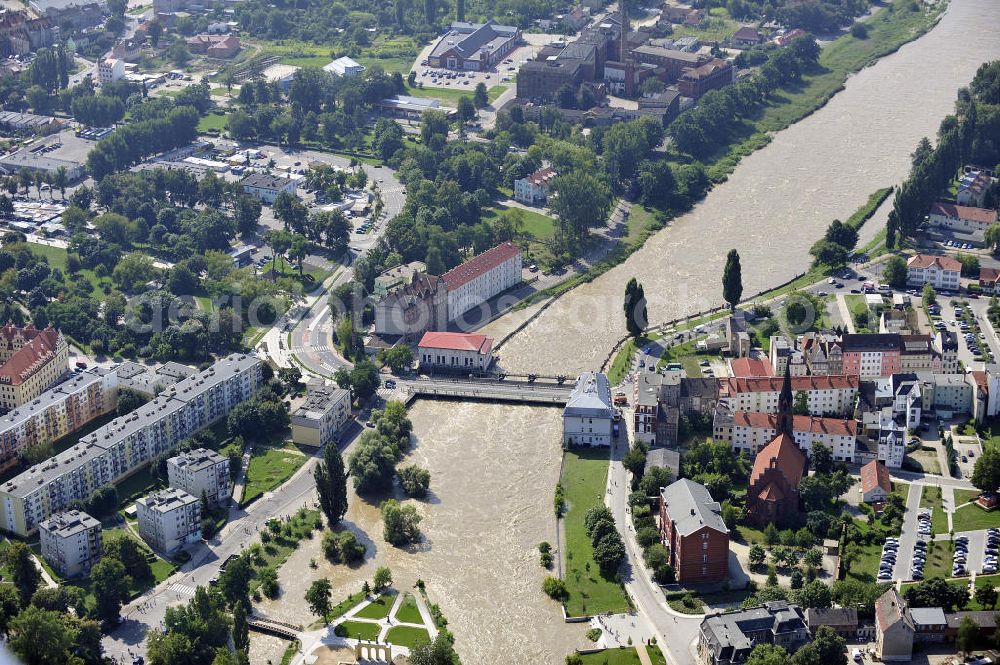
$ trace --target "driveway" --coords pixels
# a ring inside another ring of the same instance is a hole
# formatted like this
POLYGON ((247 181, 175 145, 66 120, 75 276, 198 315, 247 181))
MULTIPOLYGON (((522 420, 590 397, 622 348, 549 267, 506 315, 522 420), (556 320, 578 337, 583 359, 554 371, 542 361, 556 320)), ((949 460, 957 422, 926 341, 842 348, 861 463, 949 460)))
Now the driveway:
POLYGON ((911 482, 906 503, 906 508, 897 553, 897 560, 893 576, 893 580, 911 580, 910 567, 912 562, 913 550, 915 543, 918 538, 917 525, 917 518, 923 486, 911 482))

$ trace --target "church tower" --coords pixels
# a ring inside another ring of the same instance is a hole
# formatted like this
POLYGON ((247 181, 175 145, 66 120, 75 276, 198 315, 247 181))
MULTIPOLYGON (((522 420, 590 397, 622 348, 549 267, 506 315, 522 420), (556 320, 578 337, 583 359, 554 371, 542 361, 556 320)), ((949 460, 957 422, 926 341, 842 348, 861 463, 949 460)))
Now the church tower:
POLYGON ((778 409, 776 429, 776 436, 783 434, 788 434, 791 438, 793 435, 793 408, 794 402, 791 388, 790 363, 786 364, 782 388, 778 401, 778 409))

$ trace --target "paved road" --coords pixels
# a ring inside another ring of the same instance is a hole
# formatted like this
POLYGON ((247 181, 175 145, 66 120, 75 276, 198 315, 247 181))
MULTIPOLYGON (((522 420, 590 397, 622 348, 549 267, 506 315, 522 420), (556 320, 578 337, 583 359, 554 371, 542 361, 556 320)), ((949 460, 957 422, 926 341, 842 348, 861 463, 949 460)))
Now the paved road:
POLYGON ((911 579, 910 571, 915 543, 919 535, 917 531, 917 518, 923 486, 919 484, 911 484, 909 490, 901 533, 899 537, 899 546, 897 552, 897 560, 893 576, 893 580, 907 580, 911 579))

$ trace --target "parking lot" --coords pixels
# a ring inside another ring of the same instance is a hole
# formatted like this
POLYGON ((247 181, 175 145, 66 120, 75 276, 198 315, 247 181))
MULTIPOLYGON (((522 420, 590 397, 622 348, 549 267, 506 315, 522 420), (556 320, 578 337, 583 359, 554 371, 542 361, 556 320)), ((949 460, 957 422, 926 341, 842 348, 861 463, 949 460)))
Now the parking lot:
POLYGON ((513 78, 522 62, 533 59, 541 47, 537 45, 526 44, 514 49, 494 70, 485 72, 465 71, 459 72, 446 69, 429 67, 425 56, 431 49, 426 49, 412 69, 416 74, 416 82, 426 87, 432 87, 473 91, 478 83, 483 82, 488 88, 498 85, 512 85, 513 78))

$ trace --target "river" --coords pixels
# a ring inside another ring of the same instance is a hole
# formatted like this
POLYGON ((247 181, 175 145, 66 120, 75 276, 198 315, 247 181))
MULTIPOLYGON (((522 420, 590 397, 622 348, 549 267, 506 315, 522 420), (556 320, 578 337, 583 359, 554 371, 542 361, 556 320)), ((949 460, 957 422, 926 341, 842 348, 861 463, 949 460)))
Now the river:
MULTIPOLYGON (((542 594, 541 583, 546 571, 540 566, 537 545, 542 541, 557 542, 552 499, 561 464, 561 410, 550 408, 472 403, 419 401, 409 410, 417 442, 404 464, 415 463, 432 472, 431 497, 417 505, 422 517, 423 542, 411 552, 391 547, 382 538, 382 522, 377 508, 349 492, 350 503, 345 522, 368 545, 368 557, 360 568, 329 564, 322 556, 319 537, 304 542, 278 574, 283 597, 254 605, 269 616, 309 626, 314 620, 302 598, 311 581, 324 576, 332 581, 334 603, 360 590, 364 580, 371 580, 376 566, 390 566, 397 589, 411 589, 418 578, 424 580, 430 600, 439 604, 456 638, 456 647, 465 665, 489 665, 493 663, 558 663, 576 647, 586 647, 585 625, 564 623, 559 606, 542 594)), ((285 642, 254 635, 251 656, 254 665, 280 662, 285 642)))
MULTIPOLYGON (((787 281, 809 267, 808 250, 833 218, 846 219, 878 188, 899 184, 908 172, 911 153, 922 136, 933 137, 942 118, 952 111, 957 89, 968 84, 982 62, 1000 57, 1000 21, 996 0, 953 0, 942 19, 929 33, 853 76, 822 110, 777 134, 768 146, 743 159, 727 181, 717 186, 694 209, 651 238, 625 262, 561 297, 501 348, 502 365, 509 370, 544 373, 574 373, 598 368, 615 342, 625 335, 622 302, 625 284, 634 275, 644 286, 650 322, 656 324, 722 304, 721 276, 726 254, 732 247, 740 250, 745 295, 753 294, 787 281)), ((511 328, 503 317, 486 327, 485 332, 498 337, 511 328)), ((885 220, 884 210, 872 223, 885 220)))

